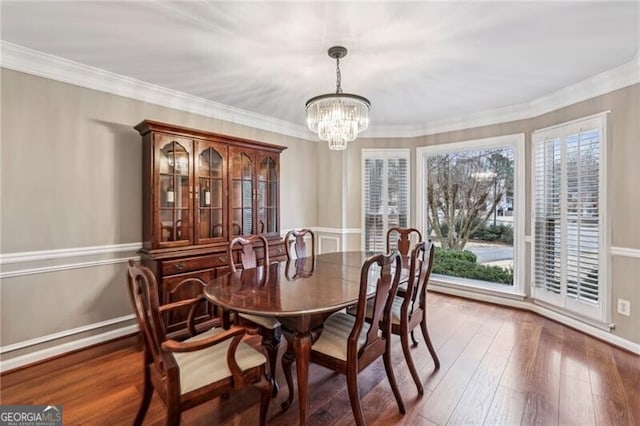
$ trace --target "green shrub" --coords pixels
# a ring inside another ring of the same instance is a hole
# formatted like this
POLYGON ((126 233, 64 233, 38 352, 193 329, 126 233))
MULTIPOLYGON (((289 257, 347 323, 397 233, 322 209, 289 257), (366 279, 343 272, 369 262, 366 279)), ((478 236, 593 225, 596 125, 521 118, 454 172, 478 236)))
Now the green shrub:
MULTIPOLYGON (((513 228, 511 225, 503 224, 497 224, 495 225, 481 225, 471 234, 470 238, 474 240, 491 241, 499 241, 508 244, 513 244, 513 228)), ((440 226, 443 237, 448 237, 448 225, 446 222, 440 224, 440 226)), ((456 223, 456 230, 460 232, 460 223, 456 223)), ((476 220, 473 225, 473 226, 477 225, 478 221, 476 220)))
POLYGON ((436 247, 436 251, 435 255, 437 259, 438 256, 444 259, 454 259, 466 262, 476 263, 477 259, 476 255, 470 251, 466 250, 460 250, 438 247, 436 247))
POLYGON ((459 277, 508 284, 513 284, 513 270, 494 266, 483 265, 476 263, 476 257, 472 252, 465 250, 462 251, 437 247, 435 254, 432 273, 459 277))

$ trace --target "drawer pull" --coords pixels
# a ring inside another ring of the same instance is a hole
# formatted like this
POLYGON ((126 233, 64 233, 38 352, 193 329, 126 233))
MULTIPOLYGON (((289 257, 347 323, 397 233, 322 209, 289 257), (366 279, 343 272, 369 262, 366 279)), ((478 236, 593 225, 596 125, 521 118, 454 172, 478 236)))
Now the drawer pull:
POLYGON ((285 251, 284 248, 281 247, 277 249, 278 253, 283 253, 285 251))
POLYGON ((178 263, 174 265, 174 267, 177 271, 181 271, 183 270, 185 266, 184 263, 178 263))
POLYGON ((221 262, 226 263, 228 262, 228 260, 227 256, 220 256, 219 259, 221 262))

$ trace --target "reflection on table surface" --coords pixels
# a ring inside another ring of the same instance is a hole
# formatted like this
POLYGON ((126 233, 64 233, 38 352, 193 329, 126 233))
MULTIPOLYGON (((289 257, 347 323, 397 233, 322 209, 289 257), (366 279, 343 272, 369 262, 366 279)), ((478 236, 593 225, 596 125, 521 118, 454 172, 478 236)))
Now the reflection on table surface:
POLYGON ((364 252, 338 252, 274 263, 266 267, 253 268, 235 272, 213 279, 205 289, 206 296, 215 303, 227 308, 246 313, 283 317, 318 312, 334 311, 357 301, 362 263, 371 255, 364 252))

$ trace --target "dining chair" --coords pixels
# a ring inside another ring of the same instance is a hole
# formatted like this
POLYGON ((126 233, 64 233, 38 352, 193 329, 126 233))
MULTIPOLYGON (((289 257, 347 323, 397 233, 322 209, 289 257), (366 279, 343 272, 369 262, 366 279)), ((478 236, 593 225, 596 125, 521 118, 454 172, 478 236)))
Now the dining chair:
POLYGON ((284 240, 287 259, 291 260, 293 256, 294 251, 296 258, 311 256, 315 256, 315 237, 313 231, 309 229, 301 229, 299 230, 290 230, 285 236, 284 240), (305 239, 306 236, 310 237, 311 249, 309 254, 307 250, 307 245, 305 239), (292 253, 292 245, 294 247, 292 253))
MULTIPOLYGON (((398 251, 387 255, 382 254, 371 257, 365 261, 361 269, 357 313, 355 317, 340 311, 328 317, 319 336, 312 345, 310 357, 310 361, 346 375, 349 398, 356 424, 364 425, 365 421, 360 401, 357 378, 358 373, 382 356, 387 376, 400 412, 405 414, 405 407, 397 385, 391 362, 390 329, 389 313, 391 308, 391 303, 397 291, 400 276, 401 260, 398 251), (373 321, 366 323, 365 318, 367 301, 372 282, 375 286, 375 294, 371 297, 373 309, 373 321)), ((290 392, 288 401, 289 405, 293 397, 291 392, 292 386, 291 368, 293 357, 283 357, 283 368, 290 392)))
MULTIPOLYGON (((282 338, 281 323, 274 317, 254 315, 242 313, 239 313, 235 316, 240 324, 248 322, 253 325, 258 326, 262 341, 263 346, 267 352, 270 368, 269 372, 273 387, 273 396, 277 395, 279 386, 275 378, 276 374, 277 357, 282 338)), ((240 263, 243 269, 258 268, 258 258, 255 247, 258 242, 262 244, 264 254, 262 263, 266 269, 270 265, 268 241, 263 235, 256 234, 249 237, 237 237, 231 240, 228 246, 227 256, 229 260, 229 267, 233 273, 238 270, 234 260, 233 253, 234 248, 237 244, 241 246, 240 257, 240 263)))
MULTIPOLYGON (((272 384, 266 377, 266 359, 263 354, 242 341, 245 334, 258 333, 238 326, 228 329, 213 329, 197 334, 194 322, 196 311, 200 303, 208 303, 202 294, 191 299, 160 305, 158 296, 156 279, 150 269, 130 261, 127 272, 128 289, 144 345, 144 383, 142 400, 133 425, 141 425, 145 417, 155 390, 167 408, 167 425, 180 425, 181 412, 216 397, 228 395, 232 391, 243 388, 251 384, 261 391, 259 423, 264 426, 272 391, 272 384), (166 327, 161 315, 171 311, 189 309, 187 324, 188 338, 181 342, 167 338, 166 327)), ((206 283, 196 278, 189 278, 179 283, 178 287, 195 285, 202 289, 206 283)))
MULTIPOLYGON (((403 353, 413 379, 416 385, 419 395, 423 395, 424 391, 423 386, 418 374, 410 351, 408 339, 410 333, 414 348, 418 343, 414 335, 415 328, 420 326, 427 347, 435 365, 436 370, 440 368, 440 363, 428 333, 426 314, 426 302, 427 286, 432 269, 435 249, 432 241, 421 241, 415 245, 411 253, 408 280, 406 290, 403 294, 398 293, 393 300, 390 314, 391 328, 391 333, 400 337, 403 353)), ((368 302, 365 316, 367 321, 373 321, 374 315, 373 303, 368 302)), ((347 310, 352 316, 358 314, 353 307, 347 310)))

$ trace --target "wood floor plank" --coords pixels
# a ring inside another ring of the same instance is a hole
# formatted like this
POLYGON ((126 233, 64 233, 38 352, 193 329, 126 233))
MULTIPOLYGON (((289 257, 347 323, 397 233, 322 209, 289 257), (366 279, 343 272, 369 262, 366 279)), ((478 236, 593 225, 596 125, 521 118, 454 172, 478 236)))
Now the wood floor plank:
POLYGON ((554 425, 558 425, 558 396, 535 392, 527 392, 525 395, 525 402, 522 419, 522 425, 539 425, 543 426, 554 425))
POLYGON ((590 383, 590 378, 585 341, 586 336, 583 334, 574 330, 566 329, 564 335, 563 341, 562 356, 560 368, 563 375, 567 376, 580 381, 590 383))
POLYGON ((564 327, 550 321, 545 321, 542 328, 534 359, 525 371, 521 390, 526 392, 526 401, 523 416, 523 424, 557 425, 559 418, 560 367, 561 365, 564 327))
POLYGON ((542 326, 536 322, 526 321, 521 321, 521 315, 516 315, 514 320, 519 322, 516 326, 515 330, 517 345, 515 345, 500 381, 501 385, 516 390, 522 391, 525 387, 525 378, 524 374, 534 363, 537 348, 542 330, 542 326))
POLYGON ((525 395, 522 393, 504 386, 499 385, 493 397, 490 407, 484 420, 483 424, 489 426, 505 426, 520 425, 524 411, 525 403, 525 395))
POLYGON ((590 383, 575 378, 569 375, 563 374, 560 378, 559 405, 559 425, 565 425, 588 426, 596 424, 595 415, 592 398, 590 383))
POLYGON ((612 424, 633 424, 633 415, 631 407, 628 404, 624 384, 620 376, 617 365, 612 353, 612 347, 600 341, 593 339, 587 339, 586 344, 586 349, 589 361, 589 366, 590 380, 597 423, 612 424))
POLYGON ((447 424, 452 425, 458 425, 462 424, 469 425, 475 424, 480 425, 484 422, 505 367, 510 356, 514 345, 513 328, 508 326, 503 322, 495 334, 493 340, 473 377, 459 401, 447 424))
POLYGON ((432 391, 437 387, 440 382, 446 375, 459 356, 475 335, 481 324, 476 322, 462 321, 451 327, 453 332, 448 340, 437 352, 440 360, 440 368, 427 378, 423 386, 432 391))
POLYGON ((640 356, 634 357, 630 357, 628 353, 622 350, 615 348, 611 348, 612 352, 624 389, 627 400, 627 405, 630 409, 631 419, 634 424, 640 424, 640 356))
POLYGON ((487 351, 493 339, 486 335, 477 333, 471 340, 467 346, 429 397, 418 411, 419 415, 424 417, 437 424, 446 424, 448 420, 459 401, 487 351))

